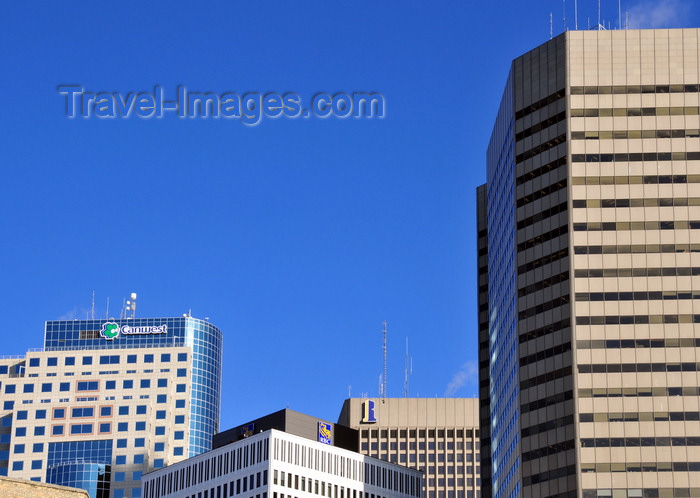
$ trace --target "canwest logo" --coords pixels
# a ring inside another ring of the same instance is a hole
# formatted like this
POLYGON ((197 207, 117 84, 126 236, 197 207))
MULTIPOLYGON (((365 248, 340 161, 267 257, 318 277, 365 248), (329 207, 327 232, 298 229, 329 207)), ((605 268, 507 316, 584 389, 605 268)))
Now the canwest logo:
POLYGON ((361 423, 376 423, 377 421, 375 414, 375 404, 373 400, 367 400, 362 403, 362 418, 361 423))
POLYGON ((167 325, 151 326, 137 326, 133 327, 128 325, 121 326, 115 322, 105 322, 102 326, 100 333, 101 336, 108 340, 113 340, 121 334, 128 335, 138 335, 161 334, 167 333, 167 325))

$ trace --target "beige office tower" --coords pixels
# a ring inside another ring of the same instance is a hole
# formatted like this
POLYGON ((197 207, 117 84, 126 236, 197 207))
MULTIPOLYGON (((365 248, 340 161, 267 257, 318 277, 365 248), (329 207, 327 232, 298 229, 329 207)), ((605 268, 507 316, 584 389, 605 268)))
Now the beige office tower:
POLYGON ((488 150, 488 177, 486 187, 480 189, 480 238, 488 264, 481 264, 480 303, 488 308, 488 319, 480 325, 481 372, 482 402, 490 414, 482 448, 491 479, 485 486, 494 497, 700 497, 700 378, 700 202, 699 29, 667 30, 569 31, 514 60, 488 150))
POLYGON ((425 475, 425 498, 476 498, 481 496, 478 399, 472 398, 352 398, 345 401, 337 423, 359 430, 360 453, 423 471, 425 475))

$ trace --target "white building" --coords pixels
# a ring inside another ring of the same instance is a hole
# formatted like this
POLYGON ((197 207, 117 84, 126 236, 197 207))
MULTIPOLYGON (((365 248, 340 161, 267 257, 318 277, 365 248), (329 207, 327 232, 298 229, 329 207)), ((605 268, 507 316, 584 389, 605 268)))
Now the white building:
MULTIPOLYGON (((421 497, 423 484, 422 472, 362 455, 356 452, 280 431, 271 429, 142 476, 143 498, 226 498, 234 496, 248 498, 304 498, 314 496, 329 498, 388 498, 421 497)), ((319 423, 319 433, 330 430, 329 424, 319 423)))

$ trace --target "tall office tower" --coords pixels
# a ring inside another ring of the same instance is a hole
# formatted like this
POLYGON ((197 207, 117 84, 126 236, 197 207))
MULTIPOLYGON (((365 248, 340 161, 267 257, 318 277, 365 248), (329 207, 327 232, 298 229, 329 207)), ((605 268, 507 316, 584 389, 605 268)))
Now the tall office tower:
POLYGON ((489 385, 483 401, 490 411, 489 434, 492 496, 499 497, 659 497, 700 496, 699 350, 700 342, 700 202, 699 29, 665 30, 573 31, 563 34, 513 61, 488 149, 486 195, 479 195, 480 221, 485 215, 487 247, 486 287, 489 317, 488 330, 480 330, 482 372, 489 385))
POLYGON ((207 321, 184 316, 179 318, 145 318, 141 319, 46 321, 44 348, 27 352, 26 356, 0 358, 0 388, 2 392, 2 410, 0 414, 0 475, 88 489, 92 498, 137 498, 141 496, 140 478, 145 473, 211 449, 213 435, 217 432, 220 406, 222 333, 207 321))
POLYGON ((478 398, 353 398, 345 400, 337 423, 359 430, 360 453, 420 470, 425 474, 425 498, 479 498, 481 490, 478 398))

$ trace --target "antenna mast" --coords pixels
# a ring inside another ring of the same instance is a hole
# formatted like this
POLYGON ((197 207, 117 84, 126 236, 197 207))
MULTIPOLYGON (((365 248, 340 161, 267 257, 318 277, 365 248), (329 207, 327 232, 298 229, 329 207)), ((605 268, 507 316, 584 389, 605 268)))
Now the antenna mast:
POLYGON ((563 19, 564 31, 568 30, 567 29, 566 16, 566 0, 563 0, 563 19))
POLYGON ((383 323, 383 366, 382 387, 381 392, 382 398, 387 398, 387 323, 385 320, 383 323))
POLYGON ((575 29, 578 30, 578 15, 577 4, 577 0, 574 0, 575 19, 575 29))
POLYGON ((551 40, 553 36, 553 15, 551 11, 550 14, 550 22, 549 39, 551 40))
POLYGON ((91 313, 91 319, 95 320, 95 292, 93 289, 92 294, 91 313))
POLYGON ((405 367, 405 376, 404 391, 404 395, 407 399, 409 396, 409 378, 412 373, 412 360, 409 355, 408 344, 408 338, 406 338, 406 344, 405 367))

